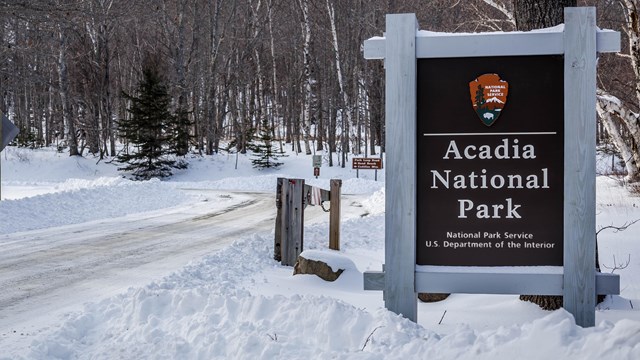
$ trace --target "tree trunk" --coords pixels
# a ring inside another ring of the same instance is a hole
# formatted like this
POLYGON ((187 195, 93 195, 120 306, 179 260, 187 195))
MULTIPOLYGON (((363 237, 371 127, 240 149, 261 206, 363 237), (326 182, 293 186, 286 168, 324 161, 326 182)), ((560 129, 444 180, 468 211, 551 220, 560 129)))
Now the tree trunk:
POLYGON ((308 5, 307 0, 299 0, 299 5, 302 11, 303 23, 302 22, 304 44, 303 55, 304 72, 303 87, 303 98, 302 121, 301 121, 304 140, 305 152, 308 155, 312 154, 309 141, 311 124, 311 113, 312 91, 311 83, 312 83, 311 67, 310 63, 311 59, 311 26, 309 16, 308 5))
POLYGON ((185 21, 187 6, 187 1, 180 1, 177 20, 177 34, 178 40, 176 48, 175 71, 176 71, 178 92, 177 114, 176 132, 183 135, 177 135, 175 147, 176 147, 176 155, 183 156, 187 154, 189 150, 189 134, 188 105, 187 101, 189 96, 186 81, 187 64, 186 63, 186 28, 185 21))
POLYGON ((342 167, 345 167, 348 138, 350 134, 350 127, 352 123, 352 118, 351 103, 349 95, 345 85, 346 80, 343 77, 342 65, 340 55, 335 17, 335 12, 333 4, 328 0, 326 0, 326 5, 331 27, 332 40, 332 44, 334 52, 334 57, 335 67, 339 90, 342 95, 342 135, 343 139, 342 158, 342 167))
POLYGON ((620 102, 616 99, 608 95, 598 96, 597 107, 598 114, 606 130, 620 154, 624 163, 627 172, 626 181, 632 183, 640 181, 640 170, 637 168, 640 163, 640 153, 632 148, 633 142, 640 143, 640 128, 632 123, 637 121, 636 115, 622 107, 620 102), (636 131, 630 131, 632 136, 633 141, 629 142, 625 140, 619 129, 619 125, 613 120, 612 114, 621 119, 627 127, 636 131))
POLYGON ((337 143, 337 116, 336 111, 331 100, 329 100, 327 109, 329 117, 328 143, 329 151, 329 165, 330 167, 334 166, 333 158, 333 154, 336 153, 337 143))
MULTIPOLYGON (((514 0, 514 7, 516 27, 518 31, 527 31, 535 29, 555 26, 563 22, 564 7, 576 6, 576 0, 514 0)), ((523 295, 519 298, 524 301, 529 301, 534 303, 546 310, 553 310, 561 308, 563 301, 562 296, 523 295)))
MULTIPOLYGON (((105 54, 104 73, 104 113, 105 117, 104 121, 106 134, 104 136, 105 150, 107 139, 109 143, 109 148, 111 156, 116 156, 115 124, 113 118, 113 108, 111 96, 111 76, 110 71, 111 55, 109 47, 109 37, 105 29, 104 38, 105 54)), ((105 27, 108 25, 102 25, 105 27)))
POLYGON ((75 126, 71 106, 69 90, 70 92, 69 79, 67 69, 66 51, 67 41, 65 30, 61 27, 59 30, 59 49, 58 64, 60 88, 60 93, 63 110, 63 119, 65 127, 65 131, 69 148, 69 156, 79 156, 75 126))
POLYGON ((516 26, 518 31, 529 31, 535 29, 550 27, 563 23, 563 19, 564 7, 572 7, 576 6, 577 0, 514 0, 514 6, 516 26))
POLYGON ((270 110, 271 124, 273 131, 273 135, 279 144, 280 152, 283 152, 283 146, 280 125, 280 107, 281 107, 279 94, 278 79, 276 56, 275 43, 273 28, 273 8, 272 1, 269 0, 267 7, 267 14, 269 33, 269 47, 272 65, 272 85, 270 110))

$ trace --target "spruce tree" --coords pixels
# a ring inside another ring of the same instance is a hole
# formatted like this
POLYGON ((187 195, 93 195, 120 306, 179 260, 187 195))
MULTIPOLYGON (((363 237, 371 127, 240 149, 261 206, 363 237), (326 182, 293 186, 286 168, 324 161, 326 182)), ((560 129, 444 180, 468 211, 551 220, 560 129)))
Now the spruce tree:
POLYGON ((250 145, 250 149, 253 153, 251 161, 254 168, 264 169, 265 168, 277 168, 283 164, 282 162, 278 162, 278 158, 287 156, 274 146, 273 129, 265 118, 261 123, 259 135, 250 145))
MULTIPOLYGON (((190 144, 192 137, 189 132, 190 127, 194 124, 189 119, 189 111, 183 108, 179 107, 176 110, 169 128, 170 136, 169 143, 170 141, 169 149, 171 153, 177 155, 175 156, 184 157, 189 152, 190 144)), ((183 160, 181 159, 176 161, 174 167, 179 168, 186 168, 188 164, 183 160)))
POLYGON ((178 108, 175 113, 170 129, 171 135, 171 152, 179 156, 185 156, 189 151, 189 143, 192 137, 189 133, 189 128, 194 124, 189 119, 189 111, 181 108, 178 108))
POLYGON ((170 157, 169 142, 171 135, 167 130, 174 122, 173 116, 169 110, 171 100, 166 86, 156 66, 152 64, 144 64, 143 69, 143 77, 137 89, 138 97, 123 92, 123 96, 130 101, 130 106, 127 110, 131 116, 121 121, 118 128, 120 135, 127 142, 135 147, 134 152, 125 152, 117 156, 117 161, 126 165, 117 169, 123 171, 130 172, 132 177, 137 180, 145 180, 155 177, 162 178, 170 176, 175 163, 170 157))

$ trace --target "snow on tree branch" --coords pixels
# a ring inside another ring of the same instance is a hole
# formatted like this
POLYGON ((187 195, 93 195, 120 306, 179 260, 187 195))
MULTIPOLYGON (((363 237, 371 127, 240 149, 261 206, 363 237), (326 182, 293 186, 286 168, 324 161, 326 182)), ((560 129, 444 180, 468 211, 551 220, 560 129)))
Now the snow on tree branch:
POLYGON ((483 0, 486 4, 494 8, 502 13, 506 17, 508 22, 515 28, 516 24, 514 15, 512 11, 508 9, 507 8, 504 3, 499 3, 493 0, 483 0))
POLYGON ((623 159, 627 173, 626 181, 633 182, 640 180, 640 172, 637 165, 640 164, 640 153, 634 151, 633 144, 625 140, 619 124, 613 117, 620 119, 624 127, 629 133, 637 144, 640 139, 640 127, 638 124, 638 114, 635 113, 625 108, 621 100, 603 90, 598 89, 597 96, 596 110, 608 133, 623 159))

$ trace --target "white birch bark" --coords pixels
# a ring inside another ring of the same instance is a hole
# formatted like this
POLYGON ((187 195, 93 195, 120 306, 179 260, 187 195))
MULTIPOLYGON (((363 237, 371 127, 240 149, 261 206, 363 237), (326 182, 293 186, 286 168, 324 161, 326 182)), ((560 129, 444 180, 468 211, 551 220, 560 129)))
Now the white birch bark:
MULTIPOLYGON (((350 133, 350 126, 352 123, 352 117, 351 104, 348 92, 345 89, 344 81, 342 70, 342 65, 340 57, 338 38, 335 17, 335 10, 333 4, 328 0, 326 0, 326 5, 329 18, 332 36, 332 43, 335 54, 334 58, 339 88, 342 98, 343 105, 342 114, 343 119, 342 124, 342 139, 349 139, 350 133), (346 121, 344 121, 344 117, 346 117, 346 121)), ((343 152, 345 151, 344 146, 345 142, 343 140, 343 152)), ((346 166, 345 165, 343 160, 342 167, 346 166)))
MULTIPOLYGON (((185 15, 188 5, 186 0, 181 0, 178 5, 177 23, 176 26, 178 40, 176 49, 175 68, 176 69, 178 93, 178 115, 179 119, 177 126, 182 129, 179 130, 189 134, 189 126, 184 123, 188 123, 188 115, 184 112, 188 111, 188 92, 186 76, 187 69, 186 40, 186 23, 185 15)), ((176 139, 176 154, 180 156, 186 155, 189 150, 189 142, 187 137, 180 139, 176 139)))
MULTIPOLYGON (((639 115, 630 110, 629 106, 625 105, 621 100, 599 89, 598 95, 597 110, 608 132, 625 161, 625 166, 628 174, 626 180, 630 182, 635 182, 640 181, 640 172, 638 168, 640 165, 640 152, 637 147, 640 146, 640 124, 639 115), (614 120, 614 117, 621 120, 621 122, 631 138, 631 142, 623 136, 614 120), (635 142, 635 147, 631 146, 635 142)), ((635 0, 622 0, 621 2, 627 21, 624 30, 627 35, 629 43, 629 54, 624 56, 630 61, 631 67, 635 76, 635 86, 634 86, 637 103, 640 106, 640 22, 637 5, 635 0)))
MULTIPOLYGON (((255 122, 254 127, 259 130, 262 124, 263 111, 262 100, 264 97, 264 88, 263 73, 259 49, 256 47, 254 50, 255 62, 256 66, 257 88, 255 96, 253 97, 255 113, 255 122)), ((252 25, 254 29, 253 35, 253 39, 256 39, 260 36, 261 30, 258 19, 262 5, 262 1, 258 0, 254 9, 252 7, 252 25)))
POLYGON ((60 85, 60 93, 63 110, 62 114, 65 131, 69 148, 69 156, 75 156, 79 155, 74 121, 70 102, 68 70, 67 69, 66 55, 67 39, 64 29, 60 26, 58 30, 59 34, 58 72, 60 85))
POLYGON ((627 142, 619 129, 619 124, 615 121, 614 116, 622 121, 622 123, 637 144, 640 139, 640 130, 638 127, 638 115, 624 108, 619 100, 612 96, 599 91, 597 106, 597 112, 614 144, 618 150, 624 162, 627 175, 625 180, 629 182, 635 182, 640 181, 640 172, 637 165, 640 164, 640 153, 632 148, 628 140, 627 142))
POLYGON ((507 18, 507 22, 510 23, 514 29, 516 25, 515 18, 513 13, 510 9, 509 10, 505 4, 499 1, 491 0, 483 0, 485 3, 499 11, 507 18))
POLYGON ((276 119, 279 119, 279 104, 280 106, 279 91, 277 77, 277 68, 275 48, 275 43, 273 29, 273 22, 272 13, 273 5, 271 0, 268 1, 268 13, 267 11, 270 40, 270 51, 272 63, 272 95, 271 102, 269 107, 271 112, 271 123, 274 133, 274 137, 278 139, 280 150, 280 152, 284 152, 280 127, 276 122, 276 119))
POLYGON ((304 42, 303 51, 304 76, 303 91, 302 125, 304 145, 306 154, 308 155, 312 154, 309 141, 311 124, 311 100, 312 96, 310 59, 311 55, 311 31, 308 7, 308 0, 298 0, 302 13, 303 18, 302 29, 304 42))
POLYGON ((640 27, 638 10, 636 5, 636 1, 632 0, 622 0, 627 21, 625 30, 627 34, 629 43, 629 58, 631 62, 631 66, 634 72, 635 78, 635 94, 638 101, 640 104, 640 27))

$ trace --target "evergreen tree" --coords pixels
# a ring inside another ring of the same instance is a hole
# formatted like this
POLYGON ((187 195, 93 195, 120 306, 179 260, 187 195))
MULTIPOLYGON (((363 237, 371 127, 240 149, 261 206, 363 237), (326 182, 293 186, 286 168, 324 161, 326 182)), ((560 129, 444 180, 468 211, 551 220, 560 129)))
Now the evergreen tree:
POLYGON ((170 176, 176 162, 168 157, 170 153, 169 146, 171 135, 168 131, 174 122, 174 116, 170 113, 169 108, 171 99, 168 93, 167 87, 158 71, 158 67, 152 64, 144 64, 143 69, 143 77, 137 90, 138 96, 133 96, 123 92, 123 96, 132 103, 127 110, 131 115, 129 119, 123 119, 119 124, 118 129, 124 140, 135 147, 135 152, 125 152, 117 156, 117 161, 126 165, 117 169, 123 171, 130 172, 132 177, 137 180, 144 180, 156 177, 162 178, 170 176))
POLYGON ((190 127, 194 124, 189 119, 189 111, 184 108, 178 107, 175 112, 172 123, 170 125, 170 143, 172 153, 178 156, 185 156, 189 150, 189 145, 192 138, 189 131, 190 127))
MULTIPOLYGON (((179 107, 175 112, 172 123, 170 125, 170 140, 169 138, 170 146, 169 151, 177 156, 184 157, 189 152, 190 144, 192 137, 189 132, 190 127, 194 124, 189 119, 189 111, 179 107)), ((178 160, 175 164, 175 168, 187 168, 187 163, 183 160, 178 160)))
POLYGON ((268 121, 265 119, 261 121, 261 125, 259 135, 251 145, 250 148, 253 154, 251 161, 254 168, 264 169, 265 168, 277 168, 284 163, 276 161, 281 157, 287 156, 279 150, 273 145, 274 139, 273 134, 273 130, 268 121))

